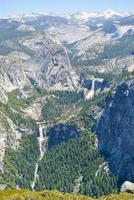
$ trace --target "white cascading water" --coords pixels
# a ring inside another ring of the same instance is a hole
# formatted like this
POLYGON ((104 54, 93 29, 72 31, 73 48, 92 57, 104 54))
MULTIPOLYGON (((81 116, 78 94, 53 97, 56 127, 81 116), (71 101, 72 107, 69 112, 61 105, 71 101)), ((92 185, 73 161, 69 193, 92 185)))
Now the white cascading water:
POLYGON ((42 139, 43 139, 44 135, 43 137, 43 127, 39 126, 39 138, 42 139))
POLYGON ((40 151, 40 156, 39 160, 43 160, 42 159, 44 155, 44 151, 43 146, 44 148, 43 144, 44 140, 44 130, 46 129, 40 126, 39 129, 39 139, 38 137, 40 151))
POLYGON ((35 186, 37 178, 38 178, 38 172, 37 174, 38 170, 38 161, 35 165, 34 178, 33 182, 31 184, 31 189, 34 191, 35 186))
POLYGON ((31 184, 31 189, 34 190, 35 189, 35 185, 38 177, 38 162, 43 159, 43 157, 45 152, 44 141, 45 143, 44 130, 46 131, 46 128, 41 126, 40 124, 39 129, 39 135, 38 139, 40 152, 40 156, 38 161, 35 165, 34 178, 33 182, 31 184))
POLYGON ((92 84, 90 92, 88 89, 85 93, 85 99, 87 100, 91 99, 91 101, 94 97, 95 93, 95 80, 92 80, 92 84))
POLYGON ((92 90, 92 99, 94 97, 95 93, 95 80, 93 80, 92 83, 91 92, 92 90))

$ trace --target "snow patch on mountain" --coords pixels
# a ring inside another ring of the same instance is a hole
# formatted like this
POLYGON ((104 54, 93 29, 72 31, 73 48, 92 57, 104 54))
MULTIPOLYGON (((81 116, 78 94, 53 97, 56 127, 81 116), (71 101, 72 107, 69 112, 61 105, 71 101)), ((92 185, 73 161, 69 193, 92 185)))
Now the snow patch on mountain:
POLYGON ((72 14, 71 13, 70 18, 73 19, 85 22, 90 18, 97 17, 97 13, 93 13, 83 12, 79 12, 77 13, 72 14))
POLYGON ((125 12, 116 12, 110 9, 109 9, 104 12, 99 14, 98 17, 112 18, 119 17, 124 17, 129 16, 129 13, 125 12))
POLYGON ((108 19, 109 18, 122 17, 126 17, 131 15, 130 13, 126 12, 117 12, 110 9, 109 9, 105 11, 101 13, 102 12, 81 12, 73 13, 59 14, 46 12, 42 13, 37 13, 31 12, 33 13, 27 13, 19 15, 8 16, 7 18, 10 19, 19 21, 23 21, 23 22, 31 20, 37 20, 38 18, 39 17, 44 16, 63 17, 69 20, 73 20, 75 21, 84 23, 88 21, 90 18, 103 17, 108 19))
POLYGON ((117 34, 118 32, 119 37, 121 37, 130 30, 134 30, 134 25, 124 25, 126 26, 115 25, 117 29, 117 34))

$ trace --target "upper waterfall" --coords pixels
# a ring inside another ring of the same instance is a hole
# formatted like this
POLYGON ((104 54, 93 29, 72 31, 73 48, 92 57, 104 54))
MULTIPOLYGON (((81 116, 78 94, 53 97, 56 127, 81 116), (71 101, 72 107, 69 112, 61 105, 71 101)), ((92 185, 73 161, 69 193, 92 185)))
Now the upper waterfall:
POLYGON ((85 99, 86 100, 92 99, 91 100, 94 98, 95 92, 95 80, 93 79, 92 81, 91 90, 87 89, 84 89, 84 93, 85 99))

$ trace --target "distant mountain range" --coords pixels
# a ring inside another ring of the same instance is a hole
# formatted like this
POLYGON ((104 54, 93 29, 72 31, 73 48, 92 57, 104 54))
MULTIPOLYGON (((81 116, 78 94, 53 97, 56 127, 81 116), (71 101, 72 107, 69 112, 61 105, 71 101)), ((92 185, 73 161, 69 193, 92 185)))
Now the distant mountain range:
POLYGON ((47 16, 60 17, 64 17, 68 19, 74 19, 82 21, 86 21, 91 18, 99 17, 103 17, 108 19, 108 18, 125 17, 126 17, 131 15, 133 15, 128 12, 117 12, 110 9, 107 10, 103 12, 92 12, 94 13, 88 12, 82 12, 72 13, 60 14, 45 12, 47 13, 34 13, 36 12, 29 13, 18 15, 12 15, 5 18, 7 18, 19 20, 29 20, 34 18, 35 19, 42 16, 47 16))

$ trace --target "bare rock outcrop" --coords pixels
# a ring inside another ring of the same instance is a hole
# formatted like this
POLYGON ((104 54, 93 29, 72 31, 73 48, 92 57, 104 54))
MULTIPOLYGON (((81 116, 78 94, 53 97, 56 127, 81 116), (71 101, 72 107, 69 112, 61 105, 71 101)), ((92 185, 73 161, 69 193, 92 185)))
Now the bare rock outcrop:
POLYGON ((79 78, 75 71, 72 67, 69 60, 68 55, 66 50, 61 43, 58 42, 46 37, 42 46, 33 56, 29 56, 25 53, 14 51, 14 52, 4 56, 0 56, 0 91, 1 89, 0 97, 0 101, 4 103, 8 102, 7 93, 15 89, 20 88, 20 89, 26 86, 34 86, 38 88, 44 89, 59 90, 73 90, 78 86, 79 78))
POLYGON ((122 184, 121 189, 120 191, 123 192, 127 192, 134 193, 134 183, 128 182, 130 181, 126 181, 122 184))
POLYGON ((30 80, 32 84, 40 88, 49 88, 53 90, 73 90, 78 85, 78 81, 79 77, 78 76, 70 64, 70 63, 66 49, 63 47, 61 43, 51 40, 53 39, 47 38, 44 42, 42 48, 30 59, 25 63, 25 71, 30 80))
POLYGON ((14 123, 13 123, 11 119, 10 119, 2 113, 0 111, 0 170, 4 169, 3 168, 3 163, 2 163, 5 151, 6 148, 9 147, 16 149, 18 147, 19 143, 19 139, 21 138, 21 134, 17 129, 17 128, 14 123))
POLYGON ((6 103, 8 100, 7 93, 12 91, 13 90, 17 88, 22 88, 26 85, 30 85, 30 83, 24 72, 23 68, 23 64, 28 58, 28 56, 26 54, 18 52, 14 52, 6 56, 0 56, 0 101, 4 103, 6 103))

